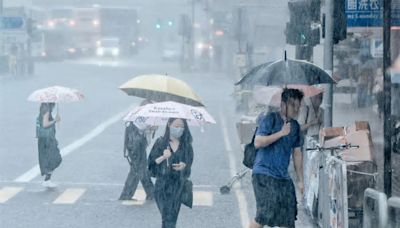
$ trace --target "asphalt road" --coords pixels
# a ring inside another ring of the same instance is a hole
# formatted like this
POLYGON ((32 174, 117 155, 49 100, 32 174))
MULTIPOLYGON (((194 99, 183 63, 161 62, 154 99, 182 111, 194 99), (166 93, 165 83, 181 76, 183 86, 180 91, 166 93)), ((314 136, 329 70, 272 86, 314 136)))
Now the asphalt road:
MULTIPOLYGON (((220 195, 219 188, 227 183, 235 173, 242 169, 241 160, 241 148, 236 132, 235 123, 238 117, 235 111, 235 103, 233 97, 233 79, 227 75, 202 72, 188 73, 180 73, 177 63, 166 63, 155 59, 136 57, 132 59, 116 60, 107 60, 91 59, 37 64, 35 75, 16 78, 5 76, 0 77, 0 212, 0 228, 37 228, 72 227, 76 228, 141 227, 160 227, 161 217, 154 202, 145 202, 143 191, 140 186, 134 201, 117 201, 130 166, 122 156, 124 124, 121 118, 131 108, 137 105, 142 100, 128 96, 118 89, 122 83, 137 75, 151 73, 168 74, 184 80, 194 88, 203 100, 209 112, 217 121, 217 125, 207 126, 202 133, 199 128, 191 127, 194 140, 194 151, 195 155, 191 178, 194 184, 194 205, 193 209, 182 206, 178 221, 178 227, 246 227, 249 221, 255 215, 255 204, 249 174, 241 181, 233 187, 230 194, 220 195), (85 95, 84 101, 78 103, 60 104, 58 110, 62 120, 57 126, 57 136, 63 157, 62 165, 54 172, 52 180, 59 186, 50 190, 41 185, 43 178, 38 175, 38 165, 37 142, 35 136, 35 120, 39 110, 39 105, 25 100, 33 90, 53 85, 59 85, 80 89, 85 95)), ((301 212, 299 227, 311 227, 301 212)), ((158 134, 162 134, 164 129, 159 129, 158 134)))

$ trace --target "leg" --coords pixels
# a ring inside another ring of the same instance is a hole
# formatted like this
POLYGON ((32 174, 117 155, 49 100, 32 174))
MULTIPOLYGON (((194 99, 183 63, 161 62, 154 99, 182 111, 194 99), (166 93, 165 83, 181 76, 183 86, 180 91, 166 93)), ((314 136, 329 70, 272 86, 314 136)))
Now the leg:
POLYGON ((147 170, 147 167, 141 167, 141 175, 140 179, 143 187, 146 193, 146 200, 150 200, 154 199, 154 186, 151 180, 151 178, 147 170))
POLYGON ((180 200, 174 200, 169 202, 170 204, 168 207, 168 209, 163 211, 163 217, 162 215, 163 224, 163 228, 175 228, 176 226, 177 221, 181 205, 181 204, 180 200))
POLYGON ((119 199, 122 200, 131 200, 136 190, 137 186, 139 182, 139 177, 136 170, 131 166, 130 171, 127 178, 122 192, 119 199))

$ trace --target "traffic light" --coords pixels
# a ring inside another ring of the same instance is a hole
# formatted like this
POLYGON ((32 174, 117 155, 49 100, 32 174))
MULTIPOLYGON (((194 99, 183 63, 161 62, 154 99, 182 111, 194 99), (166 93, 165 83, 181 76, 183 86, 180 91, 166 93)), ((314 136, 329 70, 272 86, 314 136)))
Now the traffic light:
POLYGON ((290 22, 286 26, 286 43, 294 45, 303 45, 314 46, 319 44, 320 36, 320 29, 312 24, 320 21, 320 16, 321 0, 302 0, 300 1, 289 1, 288 5, 290 13, 290 22))
POLYGON ((168 26, 172 27, 173 26, 173 22, 171 21, 172 20, 168 21, 168 26))
POLYGON ((346 39, 347 29, 347 17, 345 13, 345 0, 335 0, 334 3, 334 7, 333 16, 334 20, 333 33, 333 43, 336 44, 340 41, 346 39))
POLYGON ((161 29, 161 19, 157 19, 156 26, 155 24, 156 29, 161 29))

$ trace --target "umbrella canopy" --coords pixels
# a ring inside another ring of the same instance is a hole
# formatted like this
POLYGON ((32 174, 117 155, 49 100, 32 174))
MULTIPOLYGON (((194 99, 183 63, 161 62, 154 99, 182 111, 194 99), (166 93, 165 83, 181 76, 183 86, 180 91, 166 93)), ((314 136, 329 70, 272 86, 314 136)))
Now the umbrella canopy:
POLYGON ((128 95, 140 97, 159 102, 169 101, 173 101, 185 104, 196 106, 204 106, 202 103, 200 98, 189 85, 182 81, 167 75, 142 75, 144 76, 139 76, 132 79, 120 86, 120 89, 127 93, 128 95))
POLYGON ((204 107, 198 107, 192 106, 170 101, 166 102, 162 102, 149 104, 142 106, 137 107, 131 111, 124 117, 124 121, 131 121, 135 123, 144 123, 148 125, 156 126, 165 125, 169 118, 177 118, 186 119, 190 125, 203 125, 209 123, 215 124, 216 123, 213 117, 206 111, 204 107))
MULTIPOLYGON (((272 106, 279 107, 281 102, 281 93, 282 95, 283 88, 276 86, 256 86, 253 92, 253 97, 256 102, 260 104, 263 104, 272 106)), ((304 94, 305 97, 311 97, 319 94, 323 92, 323 90, 322 89, 315 86, 305 85, 287 85, 286 87, 288 88, 297 89, 301 90, 304 94)))
POLYGON ((28 98, 28 101, 44 103, 64 103, 75 102, 83 100, 84 96, 81 92, 75 89, 68 88, 66 87, 57 86, 53 86, 34 91, 28 98))
POLYGON ((298 60, 294 60, 288 59, 286 60, 280 60, 272 63, 268 63, 262 64, 254 68, 248 73, 238 82, 234 85, 242 85, 253 86, 257 84, 262 85, 269 86, 274 85, 297 84, 309 85, 322 84, 331 84, 335 83, 328 73, 318 66, 306 61, 298 60))

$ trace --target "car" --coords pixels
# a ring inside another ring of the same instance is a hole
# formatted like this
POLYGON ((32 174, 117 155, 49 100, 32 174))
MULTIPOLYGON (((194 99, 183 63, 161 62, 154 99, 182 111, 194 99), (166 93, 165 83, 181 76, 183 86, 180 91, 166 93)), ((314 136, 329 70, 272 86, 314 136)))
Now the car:
POLYGON ((162 53, 162 60, 165 61, 179 61, 181 55, 180 52, 180 48, 179 44, 168 44, 164 46, 162 53))
POLYGON ((118 57, 120 54, 120 40, 117 38, 104 38, 100 40, 99 40, 96 45, 97 46, 96 53, 97 56, 102 57, 109 56, 114 57, 118 57))

